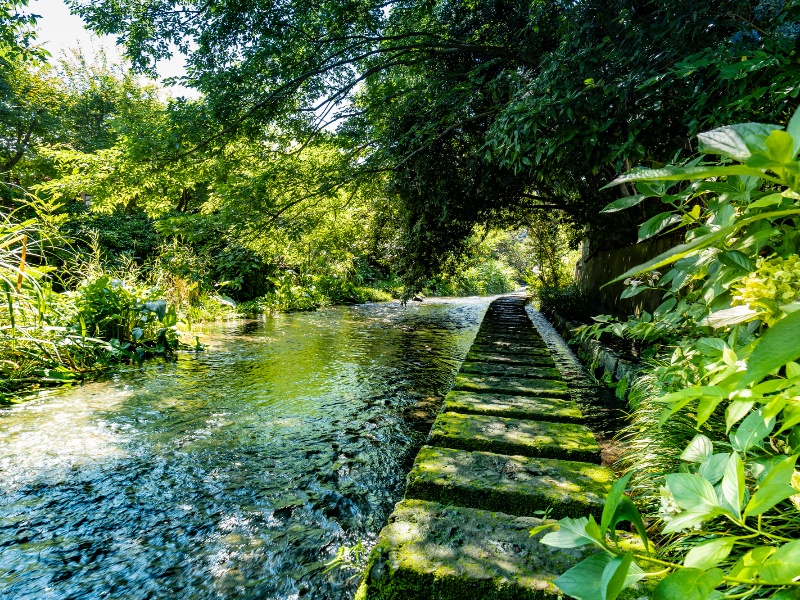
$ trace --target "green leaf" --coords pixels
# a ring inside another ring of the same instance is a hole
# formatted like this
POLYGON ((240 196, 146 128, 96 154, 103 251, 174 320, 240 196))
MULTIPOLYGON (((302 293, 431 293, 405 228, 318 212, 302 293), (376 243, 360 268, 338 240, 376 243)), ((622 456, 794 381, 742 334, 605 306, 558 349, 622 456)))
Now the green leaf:
POLYGON ((677 532, 686 529, 690 530, 703 522, 726 512, 722 508, 704 505, 683 512, 676 515, 669 520, 661 532, 665 534, 677 532))
POLYGON ((779 585, 786 584, 792 581, 800 575, 800 540, 796 540, 779 547, 775 553, 765 561, 764 565, 758 569, 758 573, 763 582, 774 585, 779 585))
POLYGON ((763 407, 751 413, 741 424, 731 439, 732 444, 736 450, 744 452, 756 446, 760 445, 765 438, 769 435, 774 428, 775 424, 775 417, 764 420, 763 411, 763 407))
POLYGON ((625 489, 633 473, 629 472, 613 484, 607 495, 601 518, 600 531, 600 538, 604 539, 620 501, 624 494, 625 489))
POLYGON ((633 523, 641 540, 645 548, 649 548, 646 529, 641 516, 637 508, 631 500, 627 496, 623 496, 620 500, 619 504, 616 509, 614 516, 609 526, 612 533, 619 522, 628 521, 633 523))
POLYGON ((638 242, 641 242, 654 236, 664 229, 673 224, 681 222, 681 217, 671 212, 664 212, 656 215, 642 224, 638 231, 638 242))
POLYGON ((702 463, 698 469, 698 474, 714 485, 722 479, 725 473, 726 466, 729 459, 729 455, 725 453, 717 453, 709 457, 702 463))
POLYGON ((718 240, 723 238, 734 230, 731 228, 721 229, 721 230, 698 237, 687 243, 679 245, 669 250, 642 264, 635 266, 611 281, 607 285, 639 274, 658 269, 664 266, 687 256, 697 250, 702 249, 711 245, 718 240))
POLYGON ((709 438, 701 434, 697 434, 692 440, 680 456, 682 460, 690 462, 702 463, 713 453, 713 445, 709 438))
POLYGON ((647 196, 643 194, 636 194, 636 195, 625 197, 610 203, 599 212, 604 213, 611 213, 620 211, 631 207, 640 204, 647 196))
MULTIPOLYGON (((747 225, 762 220, 768 220, 796 214, 800 214, 800 207, 790 209, 761 213, 738 221, 728 227, 695 238, 689 242, 675 247, 642 264, 635 266, 603 286, 662 267, 703 249, 734 232, 747 225)), ((800 311, 796 313, 800 315, 800 311)))
POLYGON ((744 514, 746 517, 762 514, 780 502, 798 493, 791 485, 791 479, 793 475, 797 456, 791 456, 774 465, 760 483, 758 489, 747 504, 744 514))
POLYGON ((749 359, 746 373, 739 386, 744 387, 751 383, 759 381, 769 374, 790 362, 800 359, 800 311, 788 315, 767 330, 760 339, 749 359))
POLYGON ((737 250, 729 250, 731 251, 724 252, 718 255, 718 260, 727 266, 742 269, 749 272, 755 269, 755 265, 747 255, 737 250))
POLYGON ((781 128, 775 125, 756 123, 744 123, 721 127, 698 135, 699 148, 701 152, 718 154, 732 158, 740 162, 745 162, 754 154, 764 154, 765 141, 771 132, 781 128))
POLYGON ((628 552, 622 555, 614 557, 606 566, 603 572, 600 583, 602 600, 615 600, 619 594, 624 588, 629 569, 632 563, 633 557, 632 553, 628 552))
POLYGON ((764 143, 767 149, 769 158, 774 161, 780 163, 790 163, 793 159, 793 140, 791 135, 781 130, 773 130, 767 138, 764 143))
POLYGON ((721 486, 722 494, 724 499, 733 510, 736 517, 741 519, 741 508, 744 500, 746 489, 744 469, 743 463, 739 454, 733 451, 730 456, 727 463, 721 486))
POLYGON ((687 568, 673 572, 661 581, 656 587, 653 594, 653 600, 707 600, 713 591, 723 581, 723 574, 721 570, 715 569, 708 571, 692 568, 687 568))
POLYGON ((605 552, 599 552, 584 560, 568 570, 553 582, 562 592, 579 600, 602 600, 602 593, 600 585, 606 566, 611 562, 612 556, 605 552))
POLYGON ((632 181, 643 181, 660 180, 667 181, 694 180, 735 175, 749 175, 759 177, 764 177, 764 171, 742 165, 734 165, 721 167, 666 167, 655 169, 634 169, 620 176, 602 188, 604 189, 632 181))
POLYGON ((666 484, 678 505, 687 510, 705 506, 718 506, 718 500, 712 485, 700 476, 681 473, 672 473, 665 476, 666 484))
POLYGON ((733 547, 735 542, 739 538, 733 537, 724 537, 700 544, 692 548, 685 557, 684 563, 685 567, 707 570, 717 566, 721 562, 728 557, 733 547))
POLYGON ((730 576, 735 578, 748 580, 753 578, 761 567, 770 556, 776 552, 776 548, 772 547, 757 547, 745 554, 734 566, 729 572, 730 576))
POLYGON ((737 422, 750 412, 754 404, 753 400, 736 400, 730 403, 726 409, 726 432, 730 430, 737 422))
POLYGON ((554 547, 565 548, 571 548, 578 547, 593 543, 597 543, 600 541, 599 536, 592 536, 587 530, 590 521, 584 516, 578 519, 566 518, 561 519, 558 523, 559 527, 556 531, 550 532, 541 538, 540 543, 554 547))
POLYGON ((793 114, 785 131, 793 138, 793 158, 796 157, 800 149, 800 108, 797 108, 793 114))

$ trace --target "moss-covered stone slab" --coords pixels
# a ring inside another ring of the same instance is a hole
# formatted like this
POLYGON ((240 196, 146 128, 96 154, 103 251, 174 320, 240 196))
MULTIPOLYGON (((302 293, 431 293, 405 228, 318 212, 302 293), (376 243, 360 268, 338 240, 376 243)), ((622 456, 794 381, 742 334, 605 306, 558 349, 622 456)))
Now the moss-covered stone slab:
POLYGON ((444 412, 439 414, 432 427, 428 441, 428 445, 447 447, 457 449, 492 452, 501 454, 548 458, 558 458, 598 463, 600 459, 600 449, 591 431, 584 426, 578 424, 537 421, 451 412, 444 412))
POLYGON ((453 389, 458 390, 478 392, 490 392, 502 394, 547 397, 569 398, 570 395, 565 382, 558 380, 517 378, 475 374, 460 374, 456 378, 453 389))
POLYGON ((470 392, 452 391, 445 398, 442 411, 472 414, 494 415, 509 418, 564 422, 579 422, 583 420, 583 415, 575 402, 571 400, 470 392))
POLYGON ((441 503, 502 512, 522 516, 536 516, 546 510, 549 517, 556 519, 567 517, 577 518, 591 513, 600 519, 605 498, 614 480, 614 473, 607 468, 584 462, 511 456, 482 452, 472 452, 454 449, 422 446, 407 480, 406 498, 432 501, 441 503))
POLYGON ((557 380, 561 379, 561 372, 554 368, 542 367, 535 367, 524 365, 504 365, 494 362, 472 361, 466 361, 462 364, 461 371, 463 373, 518 377, 540 379, 546 379, 557 380))
POLYGON ((486 342, 480 343, 476 342, 471 346, 470 351, 477 352, 501 353, 505 354, 549 356, 551 354, 548 348, 536 346, 529 346, 518 343, 516 344, 496 342, 486 342))
POLYGON ((540 338, 528 335, 508 335, 486 334, 479 332, 472 343, 481 345, 490 344, 502 344, 511 347, 517 347, 522 346, 526 347, 547 349, 546 343, 540 338))
POLYGON ((541 524, 542 520, 415 500, 406 500, 397 504, 388 524, 381 532, 371 554, 362 586, 357 595, 358 600, 539 600, 558 597, 553 582, 558 576, 594 552, 595 548, 560 549, 542 545, 538 541, 544 533, 530 538, 529 530, 541 524))
POLYGON ((508 354, 495 351, 488 349, 477 349, 474 345, 467 355, 465 360, 484 362, 491 362, 512 365, 551 366, 555 365, 554 361, 550 355, 546 353, 528 354, 508 354))

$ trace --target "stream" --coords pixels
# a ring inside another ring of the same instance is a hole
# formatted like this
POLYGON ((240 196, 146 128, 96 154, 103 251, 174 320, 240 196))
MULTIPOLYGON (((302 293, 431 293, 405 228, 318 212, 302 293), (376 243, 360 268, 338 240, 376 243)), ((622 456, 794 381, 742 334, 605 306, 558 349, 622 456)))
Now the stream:
POLYGON ((314 600, 351 598, 358 582, 352 571, 322 572, 339 547, 362 541, 369 548, 404 489, 405 474, 443 394, 449 389, 491 298, 436 299, 406 306, 396 302, 324 309, 311 313, 280 315, 266 320, 204 327, 201 341, 210 345, 206 352, 180 354, 175 362, 152 362, 117 374, 107 380, 55 391, 21 404, 0 408, 0 598, 7 600, 126 599, 205 599, 314 600))

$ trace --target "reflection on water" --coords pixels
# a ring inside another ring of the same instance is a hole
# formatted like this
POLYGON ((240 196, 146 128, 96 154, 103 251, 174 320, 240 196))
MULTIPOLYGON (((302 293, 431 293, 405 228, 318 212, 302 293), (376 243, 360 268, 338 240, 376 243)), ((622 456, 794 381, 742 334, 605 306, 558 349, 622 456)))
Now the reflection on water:
POLYGON ((241 599, 349 598, 355 589, 347 573, 321 574, 322 567, 340 545, 373 539, 402 493, 406 466, 422 437, 409 417, 416 407, 447 390, 479 324, 489 299, 461 299, 405 306, 394 303, 330 309, 210 330, 207 340, 212 349, 206 353, 181 355, 175 363, 151 364, 116 376, 113 380, 64 391, 0 411, 0 597, 17 600, 114 598, 241 599))

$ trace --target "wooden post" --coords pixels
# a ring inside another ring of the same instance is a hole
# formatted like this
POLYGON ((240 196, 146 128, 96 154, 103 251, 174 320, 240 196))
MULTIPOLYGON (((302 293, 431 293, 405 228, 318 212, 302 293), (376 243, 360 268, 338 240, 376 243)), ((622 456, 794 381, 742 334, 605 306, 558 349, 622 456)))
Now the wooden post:
POLYGON ((27 235, 22 236, 22 246, 20 263, 18 276, 17 281, 17 293, 19 294, 21 290, 25 268, 26 261, 27 243, 27 235))

